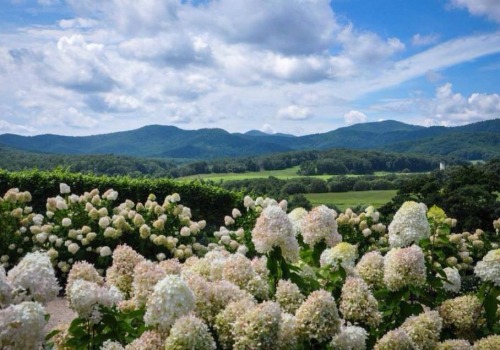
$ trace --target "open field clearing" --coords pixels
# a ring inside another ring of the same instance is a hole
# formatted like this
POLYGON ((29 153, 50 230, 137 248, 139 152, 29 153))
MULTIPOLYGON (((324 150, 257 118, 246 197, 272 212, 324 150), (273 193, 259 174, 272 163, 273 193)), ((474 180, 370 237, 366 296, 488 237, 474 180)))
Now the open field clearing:
POLYGON ((358 205, 372 205, 375 207, 379 207, 390 201, 396 194, 398 190, 382 190, 378 191, 355 191, 347 192, 325 193, 317 193, 305 194, 306 198, 311 202, 314 207, 322 204, 333 204, 343 210, 350 207, 354 207, 358 205))
MULTIPOLYGON (((268 170, 255 172, 235 173, 222 173, 200 174, 178 178, 178 180, 193 180, 198 179, 209 180, 217 182, 222 180, 223 181, 242 180, 260 178, 267 178, 271 176, 281 179, 289 179, 303 177, 312 177, 326 180, 330 178, 343 175, 316 175, 304 176, 298 174, 299 166, 280 170, 268 170)), ((403 173, 376 172, 372 175, 379 176, 394 174, 403 175, 403 173)), ((350 174, 344 176, 353 177, 363 176, 361 175, 354 175, 350 174)), ((414 174, 416 173, 404 173, 404 175, 414 174)))

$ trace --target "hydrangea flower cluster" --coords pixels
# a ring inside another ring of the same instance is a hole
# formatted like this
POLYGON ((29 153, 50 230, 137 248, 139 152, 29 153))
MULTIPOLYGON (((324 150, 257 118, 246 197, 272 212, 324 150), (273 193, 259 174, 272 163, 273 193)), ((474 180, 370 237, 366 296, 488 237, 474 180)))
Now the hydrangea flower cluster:
POLYGON ((423 203, 418 203, 411 201, 406 201, 395 214, 393 219, 388 228, 389 238, 389 243, 391 247, 405 247, 410 245, 430 236, 430 227, 426 216, 427 208, 423 203))
POLYGON ((339 309, 345 320, 355 323, 355 322, 372 326, 376 326, 382 321, 382 316, 378 309, 378 303, 372 294, 367 284, 360 277, 348 277, 345 282, 342 288, 339 309))
POLYGON ((380 287, 383 285, 384 267, 384 258, 379 251, 372 251, 364 254, 358 263, 355 268, 355 272, 372 288, 376 287, 380 287))
POLYGON ((332 295, 324 290, 313 291, 296 312, 297 331, 301 339, 315 339, 320 342, 331 339, 335 335, 340 332, 340 321, 336 304, 332 295))
POLYGON ((279 338, 279 332, 281 320, 281 310, 277 303, 268 301, 257 305, 243 312, 236 320, 233 326, 234 346, 235 349, 272 349, 277 346, 279 338))
POLYGON ((100 306, 110 308, 116 305, 123 300, 123 296, 120 291, 113 286, 109 288, 105 286, 101 286, 94 282, 90 282, 82 279, 78 279, 73 282, 67 294, 70 307, 77 313, 79 317, 90 320, 92 323, 96 324, 100 322, 102 315, 100 310, 100 306))
POLYGON ((139 262, 144 261, 144 257, 127 245, 121 245, 116 248, 113 253, 113 263, 106 273, 107 279, 106 277, 107 282, 117 287, 121 291, 126 294, 130 293, 132 289, 133 276, 134 268, 139 262))
POLYGON ((472 350, 472 346, 471 345, 467 340, 461 339, 451 339, 438 343, 434 350, 472 350))
POLYGON ((289 281, 283 280, 279 280, 276 290, 275 297, 276 302, 278 302, 282 310, 287 313, 294 314, 305 298, 297 285, 289 281))
POLYGON ((162 330, 168 330, 179 317, 187 315, 194 310, 195 304, 195 298, 193 293, 185 282, 178 275, 169 275, 157 283, 154 288, 153 292, 148 299, 146 307, 146 312, 144 319, 147 325, 153 325, 162 330))
POLYGON ((303 219, 300 230, 303 237, 304 242, 308 244, 312 247, 324 240, 328 246, 332 247, 343 240, 337 230, 338 226, 336 221, 337 213, 333 210, 324 205, 322 205, 312 209, 303 219))
POLYGON ((11 305, 4 309, 0 309, 0 349, 37 349, 41 347, 44 339, 44 328, 46 323, 45 318, 45 311, 41 304, 37 302, 23 302, 17 305, 11 305))
POLYGON ((50 258, 46 254, 38 252, 29 253, 13 268, 7 273, 7 280, 14 290, 15 298, 18 302, 22 300, 32 300, 44 303, 56 298, 60 289, 50 258))
POLYGON ((322 267, 328 266, 333 270, 337 270, 340 264, 349 273, 354 267, 355 261, 358 255, 356 246, 345 242, 341 242, 331 248, 324 250, 320 257, 320 263, 322 267))
POLYGON ((367 331, 364 328, 350 325, 346 326, 342 325, 341 328, 340 333, 335 336, 332 341, 331 344, 334 349, 341 350, 366 350, 366 342, 368 335, 367 331))
POLYGON ((454 293, 459 293, 461 288, 461 278, 459 272, 456 268, 447 267, 442 270, 445 272, 447 281, 443 281, 443 288, 448 291, 454 293))
POLYGON ((500 286, 500 248, 488 252, 481 261, 479 261, 474 269, 474 273, 480 278, 484 281, 490 281, 499 288, 500 286))
POLYGON ((400 328, 392 330, 385 334, 382 338, 378 340, 374 347, 374 350, 413 350, 417 349, 416 345, 415 345, 410 337, 405 331, 400 328))
POLYGON ((411 316, 399 327, 406 332, 418 349, 427 350, 433 350, 439 341, 440 334, 442 329, 443 322, 437 311, 428 311, 415 316, 411 316))
POLYGON ((179 350, 186 349, 209 350, 215 350, 216 346, 215 342, 207 326, 203 321, 192 315, 188 315, 179 318, 173 325, 165 342, 165 350, 179 350))
POLYGON ((425 283, 426 277, 426 269, 423 251, 419 246, 414 245, 407 248, 394 248, 389 251, 384 258, 384 282, 389 290, 398 290, 406 286, 421 286, 425 283))
POLYGON ((280 247, 284 258, 290 262, 296 262, 298 259, 299 246, 290 220, 285 211, 284 211, 278 205, 274 206, 269 206, 264 209, 257 220, 254 228, 252 231, 252 242, 254 243, 256 251, 263 254, 267 254, 275 247, 280 247))
POLYGON ((460 333, 463 333, 474 329, 478 327, 478 321, 482 313, 482 306, 480 301, 475 295, 463 295, 465 296, 460 296, 453 299, 449 299, 444 301, 439 308, 439 313, 442 318, 445 327, 452 327, 460 333))

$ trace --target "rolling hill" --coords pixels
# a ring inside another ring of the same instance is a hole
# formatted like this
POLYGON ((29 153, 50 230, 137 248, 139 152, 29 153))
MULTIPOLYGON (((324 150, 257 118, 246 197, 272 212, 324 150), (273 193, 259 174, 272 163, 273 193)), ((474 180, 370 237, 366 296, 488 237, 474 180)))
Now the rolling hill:
POLYGON ((152 125, 129 131, 89 136, 76 137, 55 135, 22 136, 11 134, 0 135, 0 144, 21 150, 61 154, 109 154, 144 157, 196 159, 210 159, 253 156, 298 150, 322 150, 334 148, 367 149, 374 149, 427 154, 453 155, 463 159, 487 159, 500 156, 500 118, 458 127, 426 127, 410 125, 391 120, 379 122, 358 124, 324 133, 302 136, 297 136, 282 134, 267 134, 253 130, 244 134, 240 133, 230 133, 221 129, 184 130, 173 126, 152 125))

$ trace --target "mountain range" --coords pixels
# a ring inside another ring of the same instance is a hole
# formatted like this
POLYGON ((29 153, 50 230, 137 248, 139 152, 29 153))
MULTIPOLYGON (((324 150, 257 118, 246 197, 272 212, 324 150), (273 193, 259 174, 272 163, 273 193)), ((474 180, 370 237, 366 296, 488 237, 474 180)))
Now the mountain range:
POLYGON ((0 144, 20 150, 60 154, 109 154, 157 158, 210 159, 233 157, 253 156, 298 150, 322 150, 334 148, 365 149, 372 149, 410 153, 421 153, 433 155, 451 155, 463 159, 487 159, 500 156, 500 118, 456 127, 446 127, 438 126, 426 127, 411 125, 392 120, 358 124, 323 133, 301 136, 296 136, 285 134, 268 134, 255 130, 244 133, 230 133, 222 129, 184 130, 173 126, 151 125, 134 130, 89 136, 65 136, 48 134, 33 136, 23 136, 12 134, 0 134, 0 144))

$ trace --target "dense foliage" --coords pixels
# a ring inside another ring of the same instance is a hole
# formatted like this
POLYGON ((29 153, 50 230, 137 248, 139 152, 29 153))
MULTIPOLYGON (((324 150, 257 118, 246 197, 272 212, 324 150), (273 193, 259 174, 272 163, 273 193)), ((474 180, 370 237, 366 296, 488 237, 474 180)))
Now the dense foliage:
POLYGON ((77 193, 82 193, 88 189, 96 188, 102 191, 112 188, 124 197, 136 202, 145 200, 152 192, 162 198, 172 193, 179 193, 185 200, 185 205, 193 208, 193 215, 204 218, 215 225, 219 225, 226 212, 237 205, 243 196, 235 192, 230 192, 219 187, 202 184, 198 182, 185 183, 167 179, 152 179, 121 177, 96 176, 74 173, 58 170, 49 172, 33 170, 32 171, 12 172, 0 171, 0 191, 6 192, 9 188, 20 188, 31 193, 33 197, 32 205, 34 210, 39 212, 45 210, 46 198, 55 196, 59 191, 59 183, 66 183, 77 193))
POLYGON ((439 169, 440 163, 453 164, 461 163, 457 158, 442 156, 438 157, 421 154, 409 154, 377 151, 341 149, 337 148, 324 151, 315 150, 278 153, 271 155, 258 157, 238 158, 209 161, 199 161, 179 166, 171 171, 172 177, 180 177, 200 174, 217 173, 242 173, 251 171, 270 170, 281 170, 299 166, 298 175, 318 175, 371 174, 376 171, 395 172, 424 172, 439 169))
POLYGON ((488 227, 493 219, 500 215, 500 203, 498 199, 500 188, 500 159, 495 159, 483 164, 450 167, 443 171, 436 171, 429 174, 411 178, 407 181, 403 182, 396 197, 380 211, 385 214, 393 213, 405 200, 417 200, 425 203, 429 206, 436 205, 442 208, 453 217, 460 217, 460 227, 465 229, 482 228, 488 227))

